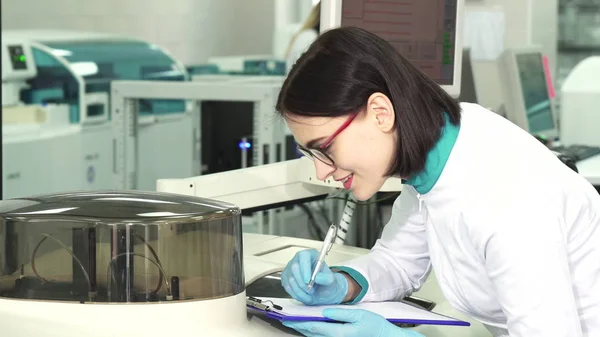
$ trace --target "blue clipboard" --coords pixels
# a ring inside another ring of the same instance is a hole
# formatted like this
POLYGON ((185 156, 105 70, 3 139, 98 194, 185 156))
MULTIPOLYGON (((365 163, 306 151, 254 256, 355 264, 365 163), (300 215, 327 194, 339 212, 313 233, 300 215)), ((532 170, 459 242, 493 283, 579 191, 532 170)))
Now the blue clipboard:
MULTIPOLYGON (((282 321, 310 321, 337 322, 328 318, 318 315, 313 314, 309 315, 293 315, 286 313, 285 308, 272 302, 274 300, 267 300, 251 297, 247 297, 247 310, 255 313, 260 314, 272 319, 282 321)), ((470 323, 447 316, 427 311, 423 309, 414 307, 412 305, 399 302, 394 302, 398 305, 404 305, 411 308, 416 311, 422 311, 424 316, 430 317, 387 317, 384 315, 388 321, 395 324, 430 325, 461 326, 470 326, 470 323)), ((361 308, 360 306, 354 305, 343 305, 345 309, 361 308)), ((326 307, 321 307, 320 310, 326 307)), ((375 302, 373 305, 377 305, 375 302)))

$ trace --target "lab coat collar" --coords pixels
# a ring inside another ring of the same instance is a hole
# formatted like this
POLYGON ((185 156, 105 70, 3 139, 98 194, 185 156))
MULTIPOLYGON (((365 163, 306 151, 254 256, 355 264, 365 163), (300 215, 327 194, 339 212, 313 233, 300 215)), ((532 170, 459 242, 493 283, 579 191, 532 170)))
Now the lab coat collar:
POLYGON ((427 157, 424 170, 414 175, 405 182, 405 183, 414 187, 419 194, 426 194, 433 188, 441 175, 459 134, 460 125, 455 125, 451 123, 447 114, 445 114, 445 125, 442 129, 440 138, 428 154, 427 157))

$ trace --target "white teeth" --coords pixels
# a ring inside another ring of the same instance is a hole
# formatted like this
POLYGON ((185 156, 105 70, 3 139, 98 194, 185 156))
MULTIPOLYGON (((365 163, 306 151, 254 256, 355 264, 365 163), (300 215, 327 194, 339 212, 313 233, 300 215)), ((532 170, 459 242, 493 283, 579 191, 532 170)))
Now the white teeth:
POLYGON ((343 182, 345 183, 347 181, 353 176, 351 175, 349 176, 342 181, 343 182))

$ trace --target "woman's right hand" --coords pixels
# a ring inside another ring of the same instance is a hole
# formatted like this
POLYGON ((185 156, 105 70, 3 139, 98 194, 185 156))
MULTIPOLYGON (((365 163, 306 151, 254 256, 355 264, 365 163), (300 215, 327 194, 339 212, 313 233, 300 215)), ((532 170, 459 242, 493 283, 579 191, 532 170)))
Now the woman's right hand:
POLYGON ((342 303, 348 293, 348 280, 343 274, 331 271, 329 267, 324 263, 321 268, 321 271, 317 273, 313 288, 309 291, 306 290, 308 284, 319 254, 316 250, 310 249, 298 252, 285 268, 282 273, 281 278, 282 285, 286 291, 290 296, 306 305, 330 305, 342 303))

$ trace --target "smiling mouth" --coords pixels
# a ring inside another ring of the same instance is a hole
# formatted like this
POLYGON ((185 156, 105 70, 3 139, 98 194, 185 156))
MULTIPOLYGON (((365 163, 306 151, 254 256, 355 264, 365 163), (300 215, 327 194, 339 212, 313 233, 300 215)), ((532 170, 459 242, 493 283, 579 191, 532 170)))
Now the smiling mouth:
POLYGON ((343 185, 345 189, 350 190, 352 186, 352 183, 354 174, 351 174, 346 177, 338 181, 342 182, 343 185))

